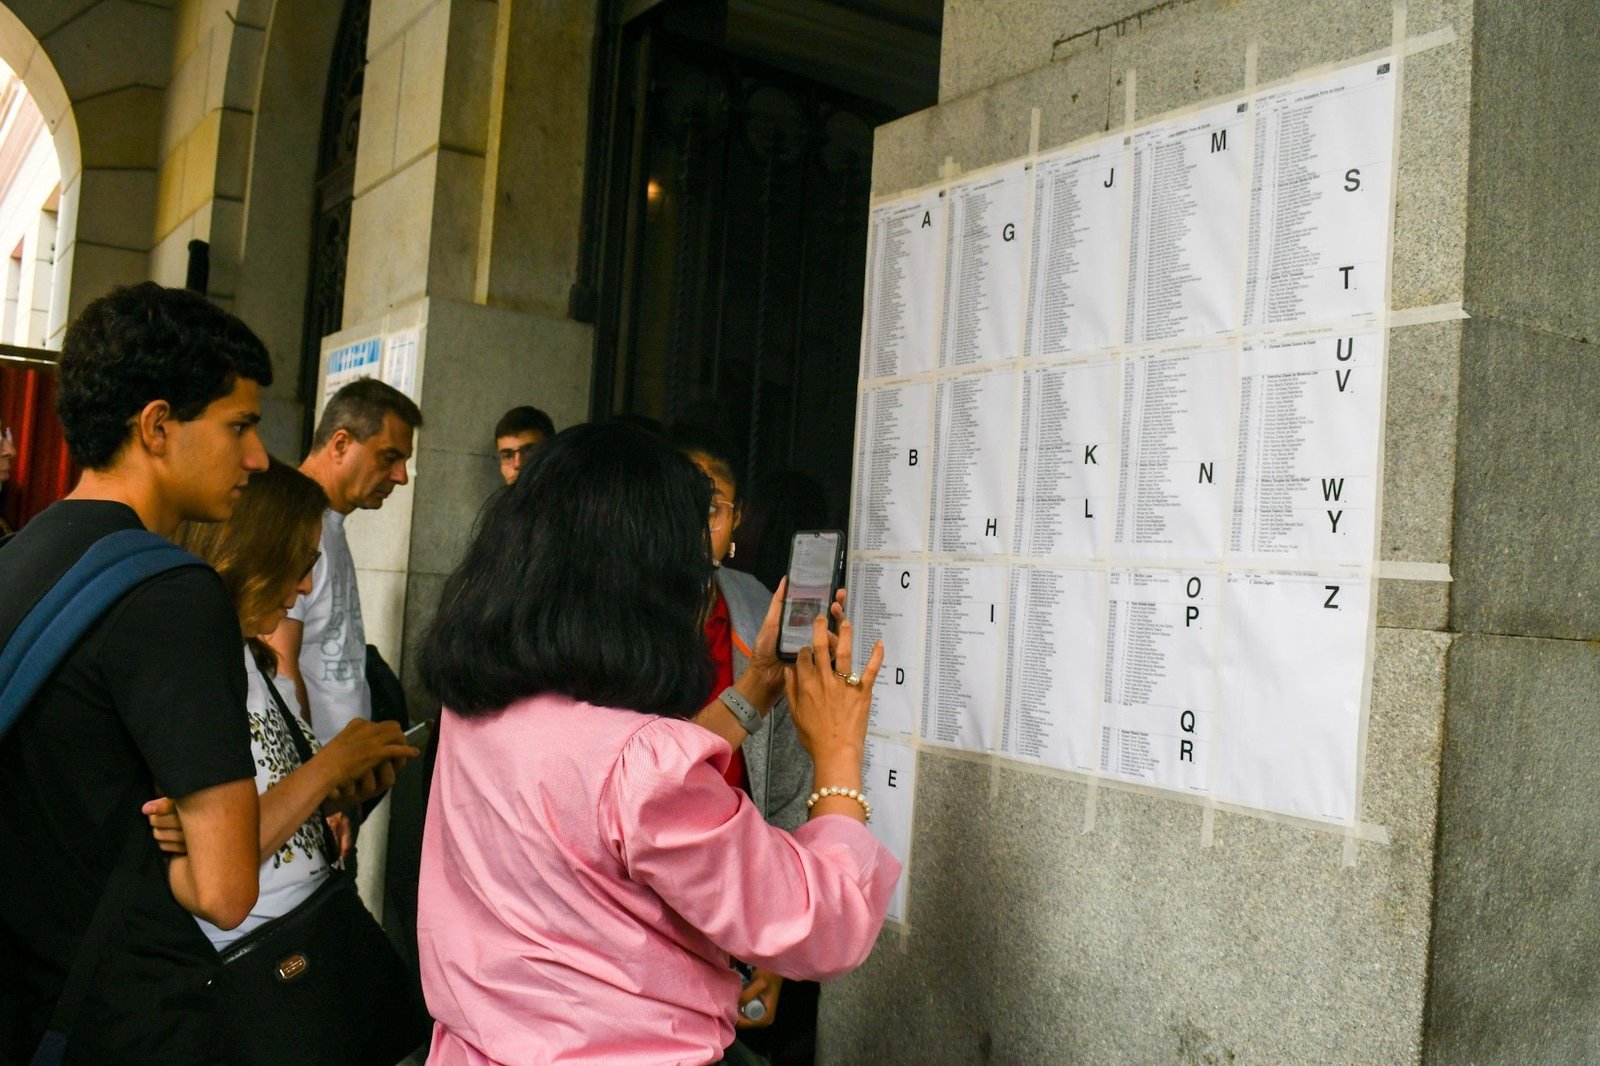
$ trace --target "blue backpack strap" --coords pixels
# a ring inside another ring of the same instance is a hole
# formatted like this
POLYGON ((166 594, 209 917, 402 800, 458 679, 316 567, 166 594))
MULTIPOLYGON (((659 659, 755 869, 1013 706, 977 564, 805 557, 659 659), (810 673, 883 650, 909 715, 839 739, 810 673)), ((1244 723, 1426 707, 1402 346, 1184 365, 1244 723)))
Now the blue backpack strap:
POLYGON ((180 567, 206 565, 201 559, 181 549, 159 535, 142 529, 121 530, 100 539, 42 596, 16 628, 0 654, 0 737, 4 737, 72 648, 117 601, 148 579, 180 567))

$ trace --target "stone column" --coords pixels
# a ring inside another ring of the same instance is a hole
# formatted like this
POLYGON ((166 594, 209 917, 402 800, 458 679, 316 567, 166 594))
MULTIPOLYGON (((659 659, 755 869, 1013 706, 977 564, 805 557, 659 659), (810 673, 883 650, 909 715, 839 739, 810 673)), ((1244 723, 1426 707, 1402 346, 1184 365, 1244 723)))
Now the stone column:
POLYGON ((373 0, 346 283, 345 330, 324 342, 324 351, 352 340, 417 328, 421 341, 415 393, 427 423, 417 438, 413 487, 396 492, 382 511, 353 515, 348 530, 359 573, 368 637, 401 672, 419 712, 430 704, 415 680, 413 650, 431 619, 443 581, 460 557, 482 505, 500 482, 493 456, 492 426, 505 409, 521 403, 542 407, 562 429, 587 417, 593 330, 565 318, 566 293, 575 277, 593 28, 591 5, 450 0, 373 0))

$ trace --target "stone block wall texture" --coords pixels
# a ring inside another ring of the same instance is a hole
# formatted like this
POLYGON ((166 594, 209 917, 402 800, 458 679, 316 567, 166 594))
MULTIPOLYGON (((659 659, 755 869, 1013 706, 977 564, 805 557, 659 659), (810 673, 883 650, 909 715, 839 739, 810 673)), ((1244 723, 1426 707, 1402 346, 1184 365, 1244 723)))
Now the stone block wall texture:
MULTIPOLYGON (((912 856, 909 929, 887 932, 867 965, 823 993, 822 1063, 1505 1063, 1593 1061, 1600 1052, 1600 923, 1594 916, 1595 731, 1600 581, 1591 565, 1600 393, 1591 341, 1599 334, 1600 121, 1589 97, 1600 73, 1600 11, 1584 0, 1420 0, 1405 8, 1406 34, 1445 40, 1405 60, 1393 259, 1393 309, 1460 303, 1470 318, 1392 330, 1381 559, 1448 565, 1454 582, 1382 582, 1361 820, 1387 828, 1389 843, 1359 843, 1354 867, 1343 866, 1341 838, 1246 816, 1218 814, 1213 844, 1201 846, 1201 811, 1176 800, 1101 787, 1085 832, 1086 783, 923 754, 912 856)), ((1387 48, 1397 13, 1388 0, 1059 0, 949 0, 945 7, 940 104, 877 131, 873 190, 880 195, 937 180, 947 158, 966 171, 1026 154, 1031 108, 1040 108, 1041 149, 1114 128, 1123 122, 1127 71, 1135 69, 1139 120, 1244 89, 1247 46, 1256 42, 1260 83, 1387 48)))

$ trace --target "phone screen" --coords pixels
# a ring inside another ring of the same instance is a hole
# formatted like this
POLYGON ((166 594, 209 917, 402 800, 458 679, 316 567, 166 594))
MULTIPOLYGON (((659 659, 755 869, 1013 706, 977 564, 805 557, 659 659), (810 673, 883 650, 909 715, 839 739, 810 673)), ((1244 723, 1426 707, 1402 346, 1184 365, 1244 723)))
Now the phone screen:
POLYGON ((790 659, 803 647, 811 644, 813 621, 819 615, 826 615, 835 594, 842 534, 836 531, 803 531, 796 534, 792 542, 786 593, 782 609, 779 654, 790 659))

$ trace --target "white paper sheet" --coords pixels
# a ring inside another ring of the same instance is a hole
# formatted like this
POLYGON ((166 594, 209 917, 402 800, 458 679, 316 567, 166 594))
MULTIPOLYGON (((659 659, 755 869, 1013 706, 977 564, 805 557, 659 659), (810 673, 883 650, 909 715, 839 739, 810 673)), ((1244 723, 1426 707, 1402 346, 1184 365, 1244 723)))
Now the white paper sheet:
POLYGON ((1221 657, 1221 692, 1226 711, 1219 751, 1218 798, 1223 801, 1321 820, 1346 821, 1353 818, 1361 701, 1369 616, 1370 583, 1367 579, 1326 575, 1240 572, 1229 575, 1221 657))
POLYGON ((1009 655, 1001 748, 1007 755, 1063 769, 1087 771, 1098 768, 1095 726, 1103 686, 1102 675, 1105 661, 1100 626, 1105 604, 1105 575, 1101 571, 1017 566, 1010 572, 1009 655))
POLYGON ((906 922, 917 764, 915 751, 909 746, 888 738, 868 735, 863 757, 863 790, 872 806, 872 816, 868 826, 877 838, 902 865, 902 873, 896 886, 888 910, 888 919, 902 923, 906 922))
POLYGON ((855 494, 851 543, 856 550, 920 552, 926 549, 933 450, 933 411, 934 387, 930 382, 864 390, 858 403, 855 494))
POLYGON ((1094 559, 1106 557, 1115 521, 1114 499, 1117 480, 1117 393, 1121 367, 1113 361, 1026 370, 1021 379, 1013 554, 1019 556, 1049 556, 1094 559))
POLYGON ((847 603, 854 631, 854 666, 858 669, 865 664, 875 643, 882 639, 886 653, 873 692, 870 727, 881 733, 914 735, 918 732, 924 684, 923 654, 925 649, 923 618, 927 595, 927 566, 910 561, 858 560, 851 565, 847 603))
POLYGON ((1247 275, 1245 325, 1254 326, 1325 322, 1382 311, 1386 285, 1395 80, 1392 61, 1382 59, 1340 71, 1318 80, 1262 94, 1256 101, 1249 223, 1250 260, 1247 275))
POLYGON ((1231 556, 1361 563, 1373 559, 1383 376, 1383 336, 1379 330, 1247 342, 1240 357, 1238 459, 1230 549, 1231 556))
POLYGON ((1153 785, 1199 792, 1207 788, 1210 756, 1215 734, 1215 651, 1222 578, 1215 573, 1144 570, 1112 570, 1109 575, 1100 760, 1101 772, 1153 785))
POLYGON ((994 372, 947 378, 937 383, 936 454, 928 542, 936 552, 1004 554, 1011 538, 1011 494, 1009 484, 1015 450, 1015 408, 1017 375, 1009 372, 994 372))
POLYGON ((869 222, 869 249, 863 319, 861 376, 864 380, 922 373, 935 368, 946 218, 945 200, 935 191, 873 208, 869 222))
POLYGON ((1029 176, 1021 161, 974 181, 950 187, 948 198, 949 220, 945 261, 944 318, 939 365, 952 369, 1014 359, 1020 354, 1030 203, 1029 176))
POLYGON ((1237 101, 1215 106, 1187 118, 1153 126, 1134 134, 1130 251, 1124 339, 1128 344, 1210 336, 1238 328, 1244 275, 1243 252, 1247 233, 1248 103, 1237 101))
POLYGON ((1128 558, 1219 558, 1225 546, 1227 491, 1238 446, 1229 433, 1229 412, 1236 402, 1232 352, 1225 350, 1131 356, 1124 361, 1118 455, 1117 514, 1114 537, 1115 553, 1128 558))
POLYGON ((1131 158, 1121 135, 1088 146, 1040 157, 1033 168, 1034 212, 1030 254, 1029 297, 1024 352, 1029 357, 1050 357, 1111 347, 1122 342, 1125 323, 1126 250, 1131 158))
POLYGON ((930 565, 925 649, 926 681, 920 734, 925 741, 977 752, 993 751, 997 744, 995 721, 1005 659, 1002 632, 1006 618, 1006 569, 1000 565, 930 565))

